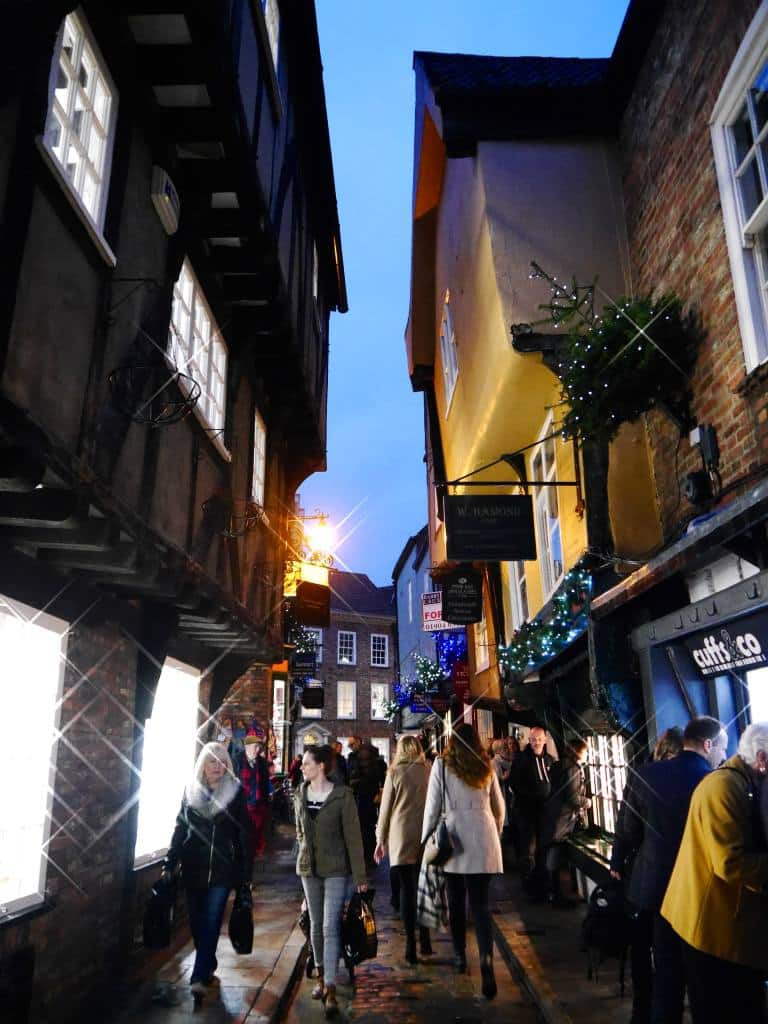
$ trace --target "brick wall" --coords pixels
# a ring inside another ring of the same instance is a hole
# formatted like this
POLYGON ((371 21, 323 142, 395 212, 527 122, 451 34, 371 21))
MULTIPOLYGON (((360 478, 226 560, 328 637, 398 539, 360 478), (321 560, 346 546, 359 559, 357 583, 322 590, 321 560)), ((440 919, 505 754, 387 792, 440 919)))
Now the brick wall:
MULTIPOLYGON (((745 371, 708 122, 724 79, 758 4, 757 0, 670 0, 662 17, 623 120, 622 135, 626 214, 635 294, 673 290, 700 316, 706 337, 693 374, 693 413, 698 422, 715 425, 721 452, 721 469, 725 486, 768 458, 768 436, 765 382, 757 372, 745 385, 745 371)), ((646 417, 664 536, 669 538, 678 523, 694 511, 679 494, 678 481, 687 472, 701 468, 700 456, 665 415, 655 412, 646 417)))
MULTIPOLYGON (((391 697, 391 684, 397 677, 397 652, 395 640, 395 617, 362 616, 356 612, 345 616, 334 611, 330 628, 323 630, 322 660, 317 669, 317 677, 325 684, 325 696, 322 717, 314 721, 329 733, 331 739, 356 735, 366 738, 389 738, 390 750, 394 750, 394 731, 386 720, 371 719, 371 683, 387 683, 391 697), (357 685, 357 714, 355 719, 337 719, 337 698, 339 681, 354 681, 357 685), (337 664, 337 639, 339 630, 354 631, 357 636, 357 664, 353 666, 337 664), (376 669, 370 665, 370 634, 386 634, 389 638, 389 667, 376 669)), ((297 735, 304 726, 312 724, 312 720, 299 717, 293 725, 292 753, 295 748, 297 735)))
MULTIPOLYGON (((0 955, 33 946, 35 958, 33 1000, 29 1019, 37 1024, 63 1023, 77 1018, 84 1005, 101 996, 123 963, 124 916, 134 912, 123 886, 131 874, 133 855, 130 807, 131 773, 130 761, 134 734, 132 715, 135 685, 136 648, 112 622, 94 628, 78 626, 69 638, 60 727, 63 734, 56 755, 55 793, 46 883, 54 908, 0 929, 0 955)), ((30 721, 23 726, 35 743, 34 709, 30 709, 30 721)))

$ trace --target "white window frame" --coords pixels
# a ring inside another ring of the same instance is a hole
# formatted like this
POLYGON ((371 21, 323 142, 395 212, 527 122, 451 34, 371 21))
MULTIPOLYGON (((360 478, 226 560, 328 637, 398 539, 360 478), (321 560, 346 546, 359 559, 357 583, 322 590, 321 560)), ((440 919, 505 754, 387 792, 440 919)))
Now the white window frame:
MULTIPOLYGON (((768 164, 761 153, 756 159, 764 198, 752 216, 746 220, 736 182, 736 158, 730 128, 737 120, 756 77, 768 60, 768 0, 763 0, 745 35, 723 84, 709 121, 739 323, 747 373, 768 359, 768 164)), ((768 126, 760 135, 761 140, 768 135, 768 126)), ((741 165, 742 169, 750 158, 748 153, 741 165)))
MULTIPOLYGON (((552 461, 549 465, 546 455, 546 442, 536 445, 530 456, 530 479, 533 483, 534 507, 543 598, 545 602, 550 598, 565 574, 564 558, 558 565, 552 554, 552 538, 559 531, 561 555, 563 551, 563 537, 557 488, 550 486, 536 487, 535 463, 540 460, 542 481, 555 481, 557 477, 557 437, 552 439, 552 461), (554 500, 557 513, 553 518, 550 514, 550 500, 554 500)), ((546 438, 553 433, 553 420, 549 416, 538 440, 546 438)))
POLYGON ((337 683, 337 720, 357 720, 357 681, 339 680, 337 683))
POLYGON ((370 666, 377 668, 389 668, 389 637, 385 634, 372 633, 370 636, 370 666), (374 655, 374 640, 384 640, 384 661, 379 661, 375 660, 374 655))
POLYGON ((262 0, 262 8, 273 65, 276 75, 278 70, 280 37, 280 14, 278 0, 262 0))
POLYGON ((357 665, 357 635, 355 631, 339 630, 337 636, 337 664, 342 665, 357 665), (352 637, 352 651, 351 660, 342 659, 341 649, 342 645, 342 636, 347 637, 352 637))
POLYGON ((592 802, 589 812, 590 823, 608 833, 614 833, 627 778, 627 767, 623 742, 621 735, 592 734, 587 737, 587 759, 585 769, 587 792, 592 802))
POLYGON ((317 665, 322 664, 323 638, 323 629, 319 627, 303 627, 305 632, 308 633, 314 634, 316 638, 315 655, 315 661, 317 665))
POLYGON ((451 406, 459 371, 457 346, 452 314, 450 306, 450 291, 446 290, 440 329, 440 345, 443 379, 445 391, 445 415, 447 416, 451 406))
POLYGON ((197 668, 167 657, 163 664, 155 696, 152 715, 146 720, 140 786, 138 797, 138 819, 134 853, 134 869, 138 868, 165 855, 172 828, 164 829, 163 840, 156 846, 139 850, 144 819, 144 800, 159 801, 166 812, 162 816, 171 821, 182 798, 185 784, 191 774, 198 751, 198 716, 201 673, 197 668), (173 766, 173 780, 169 776, 168 764, 173 766), (169 729, 171 714, 174 721, 169 729), (181 696, 186 685, 188 691, 181 696))
MULTIPOLYGON (((34 629, 38 627, 51 633, 51 647, 58 649, 55 670, 51 658, 51 674, 45 685, 52 698, 45 707, 41 706, 40 695, 34 692, 41 680, 26 658, 17 678, 9 661, 7 649, 3 655, 5 685, 24 693, 24 706, 30 711, 29 700, 37 698, 34 708, 35 722, 35 741, 33 745, 25 744, 29 756, 34 758, 41 775, 39 790, 34 794, 35 812, 42 816, 40 841, 34 843, 39 852, 39 859, 36 889, 2 901, 0 905, 0 921, 5 914, 18 913, 44 903, 48 861, 46 853, 50 839, 55 786, 59 731, 62 707, 66 658, 66 642, 69 630, 69 623, 0 594, 0 614, 7 615, 30 634, 19 644, 20 648, 32 647, 40 658, 43 652, 34 629), (31 688, 24 683, 24 676, 33 671, 31 688), (48 771, 43 770, 47 761, 48 771)), ((10 820, 0 821, 0 850, 6 854, 19 849, 18 838, 15 843, 6 835, 14 818, 11 808, 6 807, 10 820)), ((14 772, 23 771, 27 787, 31 778, 15 757, 5 768, 6 778, 12 786, 14 772)), ((19 791, 19 795, 29 810, 29 794, 19 791)), ((36 830, 39 823, 32 821, 30 825, 36 830)), ((14 717, 12 708, 8 721, 14 717)), ((62 823, 56 823, 57 831, 62 823)))
POLYGON ((172 314, 169 330, 168 357, 173 367, 196 381, 201 389, 201 396, 193 409, 218 451, 230 462, 231 456, 223 441, 226 418, 226 404, 228 349, 189 259, 185 258, 174 288, 172 314))
POLYGON ((530 616, 527 593, 527 580, 524 561, 513 561, 508 563, 508 567, 510 594, 510 601, 512 616, 512 630, 518 630, 530 616))
POLYGON ((370 714, 371 720, 387 720, 383 710, 383 704, 389 700, 389 684, 383 683, 371 683, 371 707, 370 714))
POLYGON ((263 508, 265 503, 266 453, 267 433, 265 423, 257 408, 254 412, 254 433, 252 479, 251 484, 251 500, 263 508))
POLYGON ((475 653, 475 670, 479 672, 487 670, 490 665, 490 656, 487 621, 484 610, 480 621, 473 624, 473 629, 475 653))
POLYGON ((114 267, 117 259, 102 234, 109 190, 118 106, 118 94, 108 68, 83 13, 79 9, 65 16, 59 29, 50 70, 48 90, 48 104, 44 134, 37 141, 41 153, 107 264, 114 267), (78 72, 82 55, 93 65, 91 80, 87 87, 80 86, 78 72), (67 97, 57 96, 57 85, 62 69, 71 82, 67 97), (68 173, 65 159, 72 145, 80 158, 73 175, 68 173), (70 33, 74 43, 71 60, 64 47, 65 36, 70 33), (107 106, 97 111, 96 89, 102 90, 107 106), (85 190, 86 180, 95 181, 90 200, 85 190), (93 153, 92 143, 101 139, 100 154, 93 153), (57 145, 55 139, 54 125, 61 129, 57 145), (78 126, 74 125, 76 113, 82 118, 78 126), (74 105, 80 103, 80 112, 75 112, 74 105))

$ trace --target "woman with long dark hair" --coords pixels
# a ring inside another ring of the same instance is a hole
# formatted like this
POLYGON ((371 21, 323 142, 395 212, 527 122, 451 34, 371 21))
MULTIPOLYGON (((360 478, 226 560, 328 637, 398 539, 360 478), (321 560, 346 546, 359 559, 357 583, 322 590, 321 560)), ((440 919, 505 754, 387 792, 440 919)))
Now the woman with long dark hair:
POLYGON ((204 745, 196 761, 193 776, 187 786, 163 868, 163 875, 169 877, 179 863, 188 905, 190 926, 196 953, 190 983, 195 1002, 200 1002, 206 991, 215 981, 216 950, 229 891, 245 884, 248 878, 247 823, 244 794, 238 780, 234 777, 232 763, 226 748, 222 743, 212 742, 204 745))
MULTIPOLYGON (((412 966, 418 963, 416 948, 416 917, 418 876, 421 857, 421 834, 430 770, 426 762, 423 748, 417 737, 405 735, 398 740, 395 756, 386 776, 379 813, 374 858, 378 864, 388 853, 391 871, 398 883, 399 907, 406 934, 405 961, 412 966)), ((423 956, 432 954, 429 929, 420 927, 420 950, 423 956)))
POLYGON ((505 806, 497 777, 473 727, 462 723, 452 732, 446 753, 435 762, 430 776, 421 841, 427 840, 438 824, 444 807, 453 852, 443 866, 446 879, 451 934, 454 948, 454 965, 458 973, 466 973, 466 901, 468 896, 475 925, 480 961, 483 995, 489 999, 495 998, 497 990, 493 966, 493 944, 492 923, 488 900, 491 876, 503 872, 500 833, 504 823, 505 806))
POLYGON ((336 994, 336 981, 341 950, 341 926, 342 908, 350 881, 361 891, 368 889, 360 825, 353 794, 348 787, 332 782, 329 776, 333 766, 333 753, 330 747, 310 745, 305 748, 302 760, 303 783, 296 797, 296 826, 299 849, 296 872, 301 878, 309 913, 312 950, 320 979, 311 996, 324 1002, 326 1018, 336 1016, 339 1012, 336 994))

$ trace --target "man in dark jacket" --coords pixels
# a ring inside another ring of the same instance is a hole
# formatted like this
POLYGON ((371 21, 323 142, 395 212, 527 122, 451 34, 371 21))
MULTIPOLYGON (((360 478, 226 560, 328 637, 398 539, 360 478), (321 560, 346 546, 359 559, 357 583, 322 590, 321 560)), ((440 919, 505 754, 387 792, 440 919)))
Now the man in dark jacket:
MULTIPOLYGON (((652 914, 652 941, 655 970, 650 999, 641 1000, 650 1010, 651 1024, 678 1024, 682 1020, 684 993, 682 947, 679 938, 659 913, 682 838, 692 794, 701 779, 722 762, 727 744, 727 735, 721 722, 708 716, 691 719, 684 731, 683 750, 679 757, 646 765, 637 772, 632 785, 633 813, 623 816, 625 833, 622 837, 622 845, 637 850, 626 894, 633 907, 652 914)), ((621 865, 612 865, 612 877, 622 878, 621 865)), ((634 1024, 646 1024, 634 1014, 634 1024)))
POLYGON ((550 773, 554 760, 546 751, 546 730, 540 726, 535 726, 530 729, 528 744, 513 762, 509 781, 514 794, 520 849, 520 871, 529 893, 545 898, 547 885, 544 850, 541 833, 544 809, 551 792, 550 773))
POLYGON ((377 818, 377 797, 386 777, 386 766, 382 761, 378 752, 367 739, 363 741, 356 737, 357 744, 348 759, 349 782, 356 799, 362 835, 366 863, 370 866, 373 862, 373 854, 376 846, 375 833, 377 818))

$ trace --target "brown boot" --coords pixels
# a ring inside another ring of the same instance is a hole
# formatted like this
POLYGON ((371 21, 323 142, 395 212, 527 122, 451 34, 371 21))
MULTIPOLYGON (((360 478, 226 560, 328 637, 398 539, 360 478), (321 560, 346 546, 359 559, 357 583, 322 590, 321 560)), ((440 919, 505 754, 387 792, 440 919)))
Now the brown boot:
POLYGON ((318 968, 318 982, 313 989, 311 993, 311 998, 314 1000, 319 1000, 323 998, 325 990, 323 978, 323 968, 318 968))
POLYGON ((325 1005, 325 1017, 328 1019, 338 1016, 339 1012, 339 1008, 336 997, 336 985, 329 985, 326 987, 323 1001, 325 1005))

